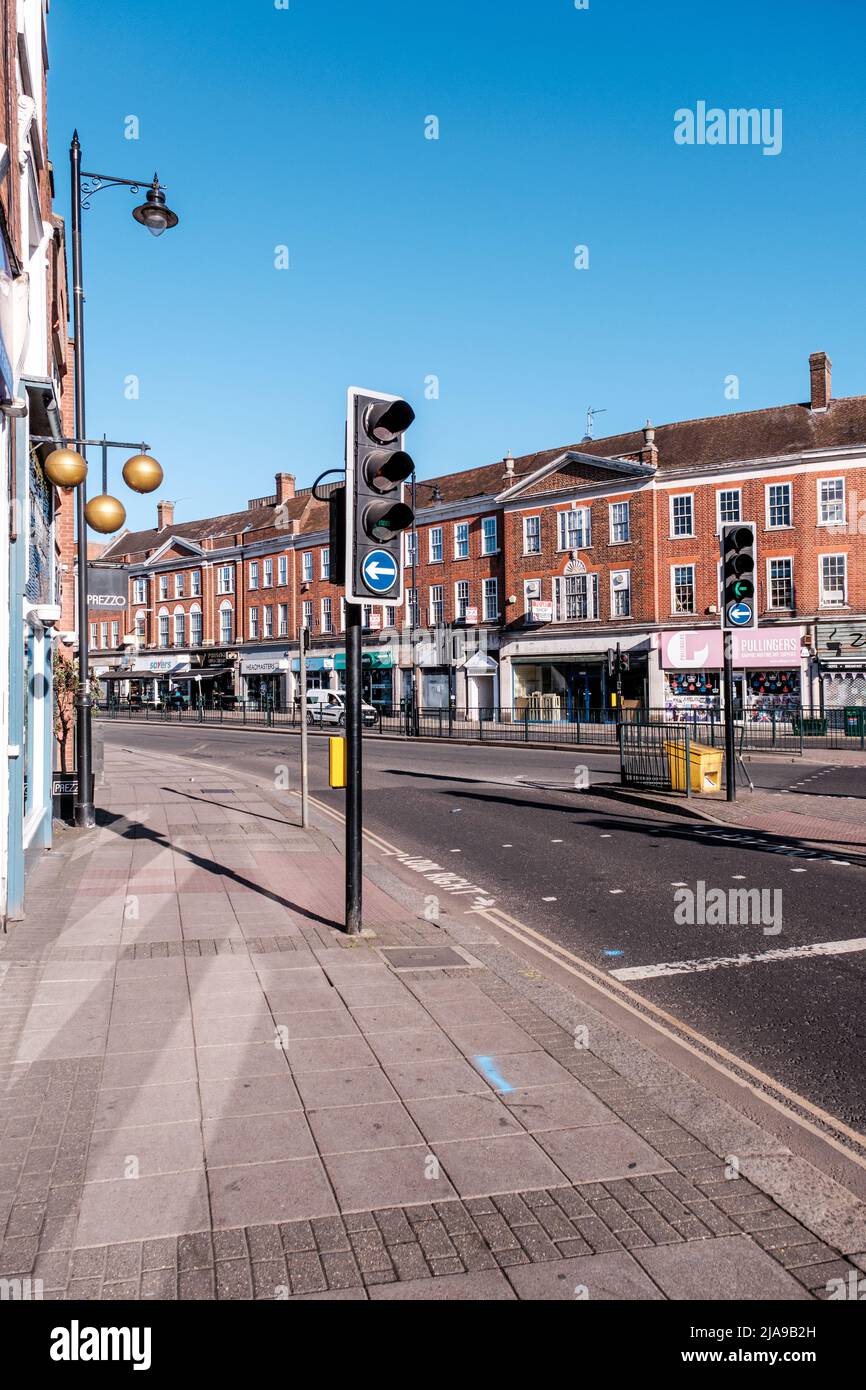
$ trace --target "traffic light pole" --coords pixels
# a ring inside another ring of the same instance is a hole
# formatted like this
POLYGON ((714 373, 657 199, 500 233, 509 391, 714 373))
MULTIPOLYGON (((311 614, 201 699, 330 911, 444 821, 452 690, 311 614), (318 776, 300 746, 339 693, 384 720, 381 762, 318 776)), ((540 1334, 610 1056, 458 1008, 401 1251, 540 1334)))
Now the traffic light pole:
POLYGON ((724 641, 723 691, 724 701, 726 794, 727 802, 733 802, 737 800, 734 713, 732 642, 732 635, 728 630, 723 633, 724 641))
POLYGON ((346 785, 346 894, 345 925, 349 935, 361 934, 362 928, 362 647, 362 605, 349 601, 346 605, 346 785))

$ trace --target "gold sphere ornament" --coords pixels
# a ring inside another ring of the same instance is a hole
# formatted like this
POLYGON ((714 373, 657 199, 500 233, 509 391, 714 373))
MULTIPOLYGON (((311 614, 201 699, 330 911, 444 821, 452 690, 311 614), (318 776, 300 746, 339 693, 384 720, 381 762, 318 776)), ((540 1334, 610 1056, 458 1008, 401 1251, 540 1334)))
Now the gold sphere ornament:
POLYGON ((162 483, 164 475, 160 464, 153 458, 146 454, 139 454, 127 460, 122 469, 122 476, 124 481, 130 489, 138 493, 144 494, 154 492, 162 483))
POLYGON ((60 448, 50 452, 43 465, 43 471, 50 482, 58 487, 69 488, 77 486, 83 482, 87 474, 87 464, 83 456, 69 448, 60 448))
POLYGON ((88 526, 92 529, 102 534, 110 534, 120 529, 124 523, 126 516, 125 508, 119 500, 107 494, 101 494, 90 499, 87 503, 85 509, 85 515, 88 526))

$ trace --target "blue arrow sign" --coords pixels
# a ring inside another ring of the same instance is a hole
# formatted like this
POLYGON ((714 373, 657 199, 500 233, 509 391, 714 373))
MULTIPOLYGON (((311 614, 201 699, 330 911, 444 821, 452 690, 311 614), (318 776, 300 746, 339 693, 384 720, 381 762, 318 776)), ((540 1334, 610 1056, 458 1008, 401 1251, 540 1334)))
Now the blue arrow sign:
POLYGON ((728 621, 739 628, 750 624, 752 620, 753 610, 751 605, 743 601, 729 605, 728 611, 728 621))
POLYGON ((377 594, 384 594, 394 587, 398 580, 399 572, 397 561, 389 552, 379 549, 371 552, 365 557, 361 567, 361 574, 365 584, 370 591, 377 594))

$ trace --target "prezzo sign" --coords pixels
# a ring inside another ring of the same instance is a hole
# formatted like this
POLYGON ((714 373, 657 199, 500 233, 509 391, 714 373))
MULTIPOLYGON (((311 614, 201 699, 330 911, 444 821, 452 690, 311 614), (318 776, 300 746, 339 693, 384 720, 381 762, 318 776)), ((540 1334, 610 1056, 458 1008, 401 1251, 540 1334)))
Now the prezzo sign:
POLYGON ((88 604, 89 609, 107 609, 126 610, 128 606, 128 569, 124 567, 101 568, 93 566, 87 566, 88 604))

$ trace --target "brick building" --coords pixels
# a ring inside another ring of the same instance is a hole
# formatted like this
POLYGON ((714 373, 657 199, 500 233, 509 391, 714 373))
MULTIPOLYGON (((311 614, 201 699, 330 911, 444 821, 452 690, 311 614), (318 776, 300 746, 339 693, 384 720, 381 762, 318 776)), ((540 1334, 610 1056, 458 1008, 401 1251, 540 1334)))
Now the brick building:
MULTIPOLYGON (((519 717, 583 718, 611 707, 608 653, 619 644, 628 658, 623 698, 671 712, 718 706, 722 652, 719 624, 719 525, 730 520, 757 524, 759 630, 736 636, 737 697, 758 716, 773 707, 866 705, 866 553, 866 397, 832 399, 830 362, 822 352, 810 358, 810 396, 804 403, 658 426, 441 476, 418 484, 417 538, 407 537, 404 608, 368 606, 365 625, 366 695, 382 706, 396 705, 414 689, 422 708, 504 709, 519 717)), ((130 565, 130 618, 124 635, 109 614, 92 614, 93 667, 114 689, 127 691, 132 680, 152 699, 167 695, 172 685, 193 693, 287 703, 296 695, 299 626, 313 633, 310 684, 340 687, 344 665, 344 613, 340 591, 330 578, 326 505, 279 473, 275 493, 232 515, 176 524, 169 504, 160 504, 155 529, 121 535, 105 550, 104 561, 130 565)))

